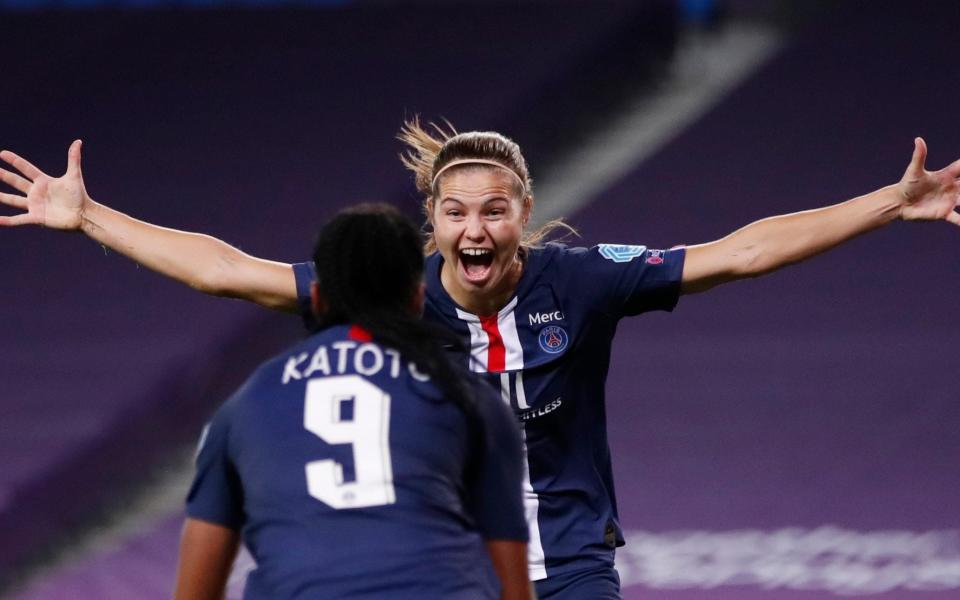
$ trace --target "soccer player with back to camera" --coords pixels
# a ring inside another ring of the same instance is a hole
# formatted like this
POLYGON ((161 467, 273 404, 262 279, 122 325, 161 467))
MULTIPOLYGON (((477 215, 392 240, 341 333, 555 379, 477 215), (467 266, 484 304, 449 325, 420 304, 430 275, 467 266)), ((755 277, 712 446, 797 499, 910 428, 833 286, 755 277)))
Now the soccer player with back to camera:
MULTIPOLYGON (((483 373, 518 415, 526 447, 524 464, 530 576, 541 599, 619 598, 619 579, 614 567, 614 550, 624 542, 617 516, 605 422, 604 387, 612 340, 619 318, 653 310, 672 310, 680 295, 705 291, 722 283, 762 275, 819 254, 847 240, 896 220, 944 220, 960 225, 957 203, 960 160, 937 172, 925 171, 926 144, 917 137, 911 161, 899 182, 833 206, 760 220, 714 242, 668 250, 602 244, 588 249, 541 242, 553 223, 531 233, 526 227, 534 205, 527 165, 517 144, 497 133, 428 131, 415 121, 406 124, 399 136, 410 148, 403 161, 414 173, 432 231, 426 250, 426 319, 444 326, 469 344, 472 368, 483 373)), ((35 223, 62 229, 77 229, 146 266, 208 293, 246 299, 269 307, 303 312, 309 305, 308 292, 313 275, 310 264, 291 265, 254 258, 214 238, 149 225, 92 201, 84 189, 80 167, 80 142, 70 146, 67 174, 54 180, 9 151, 1 156, 24 176, 4 171, 2 179, 26 195, 5 194, 2 201, 27 212, 0 221, 9 225, 35 223)))
POLYGON ((187 500, 187 519, 182 538, 176 599, 221 598, 242 530, 244 541, 258 565, 247 579, 245 598, 530 599, 526 562, 527 531, 522 498, 521 441, 511 413, 488 386, 450 359, 441 342, 459 343, 452 335, 419 318, 423 303, 423 258, 418 227, 393 209, 382 205, 365 205, 339 213, 322 230, 313 252, 320 284, 312 284, 312 304, 319 323, 315 334, 262 365, 217 412, 205 430, 197 458, 197 472, 187 500), (378 265, 374 274, 356 267, 378 265))

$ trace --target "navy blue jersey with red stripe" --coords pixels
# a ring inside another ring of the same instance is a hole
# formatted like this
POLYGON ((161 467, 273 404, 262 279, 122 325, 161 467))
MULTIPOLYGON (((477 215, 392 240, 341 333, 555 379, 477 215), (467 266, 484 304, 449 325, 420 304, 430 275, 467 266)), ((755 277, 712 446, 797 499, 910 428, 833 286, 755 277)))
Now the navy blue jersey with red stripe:
MULTIPOLYGON (((443 258, 437 253, 427 258, 427 297, 424 317, 460 333, 470 346, 469 368, 484 375, 514 411, 521 424, 526 453, 524 462, 526 514, 530 531, 529 559, 532 579, 539 580, 555 574, 613 564, 614 548, 624 543, 618 519, 606 429, 605 384, 614 334, 620 318, 652 310, 672 310, 679 297, 685 249, 657 250, 639 246, 601 244, 587 250, 553 243, 526 251, 524 270, 513 298, 495 315, 474 316, 457 305, 439 282, 443 258)), ((312 275, 308 264, 295 265, 299 294, 306 301, 312 275)))
POLYGON ((483 382, 464 371, 464 378, 475 380, 478 419, 471 426, 465 413, 395 351, 372 342, 356 329, 338 325, 314 335, 264 365, 220 408, 206 428, 197 457, 197 473, 186 503, 188 516, 242 531, 243 539, 258 566, 248 577, 245 598, 497 598, 500 592, 483 539, 526 540, 528 535, 522 499, 522 444, 512 415, 483 382))

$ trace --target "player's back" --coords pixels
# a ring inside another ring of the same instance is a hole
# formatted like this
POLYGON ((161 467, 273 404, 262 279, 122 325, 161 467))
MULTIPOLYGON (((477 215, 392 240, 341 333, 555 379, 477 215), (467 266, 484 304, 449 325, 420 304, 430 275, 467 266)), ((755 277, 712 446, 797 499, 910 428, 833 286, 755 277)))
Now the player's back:
POLYGON ((464 498, 472 489, 470 462, 475 458, 466 414, 395 351, 368 341, 363 331, 340 325, 321 332, 261 367, 215 416, 198 460, 198 476, 189 501, 190 516, 243 527, 243 537, 257 563, 247 582, 247 598, 495 598, 497 588, 487 553, 464 498), (223 502, 204 489, 231 488, 236 514, 219 515, 210 507, 223 502))

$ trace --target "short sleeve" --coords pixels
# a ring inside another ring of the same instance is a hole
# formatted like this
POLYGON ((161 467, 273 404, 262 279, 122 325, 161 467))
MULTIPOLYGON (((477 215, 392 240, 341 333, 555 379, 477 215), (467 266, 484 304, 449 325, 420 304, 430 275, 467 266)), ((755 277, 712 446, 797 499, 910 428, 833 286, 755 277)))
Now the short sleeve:
POLYGON ((229 456, 228 449, 228 439, 229 427, 226 413, 222 408, 204 429, 200 441, 196 459, 196 473, 187 497, 187 505, 186 512, 189 517, 221 525, 237 530, 243 526, 243 492, 239 476, 229 456))
POLYGON ((311 285, 316 279, 316 270, 313 262, 303 262, 292 264, 296 283, 298 307, 306 328, 311 331, 315 330, 317 326, 317 321, 312 308, 311 289, 311 285))
POLYGON ((477 382, 478 413, 483 421, 483 447, 475 451, 480 452, 475 473, 466 483, 466 494, 469 509, 474 517, 479 532, 484 539, 527 541, 529 536, 523 504, 523 452, 519 424, 510 410, 483 382, 477 382))
POLYGON ((623 245, 601 244, 589 249, 581 249, 579 270, 573 277, 574 284, 591 296, 599 309, 615 317, 630 316, 653 310, 673 310, 679 298, 686 248, 680 247, 668 250, 651 249, 641 245, 623 245))

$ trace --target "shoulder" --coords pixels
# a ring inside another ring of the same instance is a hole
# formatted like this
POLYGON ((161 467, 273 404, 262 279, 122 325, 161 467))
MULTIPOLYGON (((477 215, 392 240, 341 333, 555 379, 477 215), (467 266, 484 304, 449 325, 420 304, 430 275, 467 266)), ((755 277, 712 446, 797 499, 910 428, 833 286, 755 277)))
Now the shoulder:
POLYGON ((557 250, 558 261, 562 263, 584 266, 614 269, 625 266, 635 267, 640 266, 658 266, 670 259, 682 258, 684 253, 684 247, 677 247, 667 250, 652 248, 642 244, 599 243, 590 247, 564 247, 557 250))
POLYGON ((425 266, 431 266, 431 265, 435 267, 441 264, 443 260, 442 255, 437 251, 435 251, 425 256, 424 262, 425 266))
POLYGON ((570 246, 560 243, 551 242, 543 246, 530 249, 531 251, 559 261, 570 260, 593 260, 600 259, 616 263, 630 262, 634 259, 648 254, 652 252, 664 252, 660 250, 653 250, 642 244, 599 243, 589 247, 581 246, 570 246))
POLYGON ((341 328, 335 327, 322 330, 289 347, 265 361, 253 371, 234 395, 237 402, 250 402, 262 396, 266 391, 297 386, 289 384, 305 381, 304 374, 308 372, 312 357, 319 347, 343 338, 341 328))
POLYGON ((525 249, 525 257, 527 276, 532 279, 538 279, 542 274, 550 278, 554 278, 576 264, 585 248, 572 247, 556 242, 549 242, 543 245, 529 247, 525 249))
POLYGON ((548 262, 567 260, 581 255, 587 248, 569 246, 559 242, 549 242, 543 245, 531 247, 527 249, 528 256, 533 260, 548 262))
MULTIPOLYGON (((589 261, 607 257, 609 251, 604 249, 611 246, 610 244, 599 244, 591 247, 577 246, 571 246, 556 242, 551 242, 541 246, 533 247, 528 249, 528 260, 533 264, 544 270, 564 270, 577 267, 589 261)), ((640 245, 641 252, 646 248, 640 245)))

